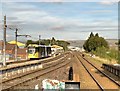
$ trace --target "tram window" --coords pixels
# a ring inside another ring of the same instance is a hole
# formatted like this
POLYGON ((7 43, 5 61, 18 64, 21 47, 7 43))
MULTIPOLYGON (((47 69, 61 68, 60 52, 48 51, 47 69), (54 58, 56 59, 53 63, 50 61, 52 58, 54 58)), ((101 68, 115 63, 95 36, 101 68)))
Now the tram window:
POLYGON ((35 52, 39 52, 39 47, 36 47, 35 50, 35 52))
POLYGON ((28 53, 30 54, 34 54, 35 53, 35 49, 33 48, 29 48, 28 53))

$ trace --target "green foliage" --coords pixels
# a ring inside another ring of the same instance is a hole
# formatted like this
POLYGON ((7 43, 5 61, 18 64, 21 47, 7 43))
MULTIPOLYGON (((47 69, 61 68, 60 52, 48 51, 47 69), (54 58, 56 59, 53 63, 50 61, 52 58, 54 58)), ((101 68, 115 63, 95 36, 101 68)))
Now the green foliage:
POLYGON ((120 38, 118 41, 118 47, 119 49, 118 52, 119 50, 118 55, 118 62, 120 65, 120 38))
MULTIPOLYGON (((118 60, 119 65, 120 63, 120 51, 114 49, 109 49, 108 43, 107 42, 103 37, 99 37, 98 33, 94 35, 95 34, 91 33, 90 36, 85 42, 83 46, 84 48, 87 52, 90 52, 96 55, 96 56, 100 56, 98 57, 109 59, 111 61, 113 59, 118 60)), ((119 49, 120 50, 120 39, 118 43, 119 49)))
POLYGON ((119 38, 118 43, 120 46, 120 40, 119 38))
POLYGON ((99 56, 103 58, 110 58, 107 56, 107 52, 108 53, 110 52, 104 47, 99 47, 95 50, 97 51, 92 52, 97 56, 99 56))
POLYGON ((90 36, 85 42, 83 46, 86 51, 88 52, 95 51, 98 47, 102 47, 102 46, 106 48, 109 48, 107 41, 105 39, 101 37, 100 38, 98 34, 99 33, 95 34, 95 37, 94 34, 91 32, 90 36))
POLYGON ((35 43, 31 40, 27 40, 26 44, 26 48, 29 44, 33 44, 35 43))
POLYGON ((95 50, 97 51, 93 51, 91 52, 97 56, 102 57, 100 58, 105 58, 110 60, 114 59, 119 61, 117 62, 120 63, 120 58, 119 54, 120 56, 120 51, 114 49, 110 49, 103 47, 99 47, 95 50))
POLYGON ((62 46, 65 51, 69 50, 68 49, 68 47, 66 46, 70 45, 70 43, 66 41, 58 40, 56 42, 57 45, 62 46))
POLYGON ((46 39, 44 39, 40 41, 40 44, 43 45, 50 45, 50 40, 48 39, 44 40, 46 39))
POLYGON ((52 37, 51 44, 52 45, 56 45, 56 41, 54 37, 52 37))
MULTIPOLYGON (((53 36, 52 39, 53 40, 47 39, 40 40, 40 44, 43 45, 55 45, 62 46, 65 51, 68 50, 67 46, 71 44, 70 43, 66 41, 60 40, 55 40, 55 38, 53 36)), ((29 44, 39 44, 39 41, 36 41, 28 40, 26 44, 26 48, 29 44)))
POLYGON ((119 38, 118 42, 119 52, 120 50, 120 40, 119 38))
POLYGON ((91 31, 90 38, 93 37, 94 37, 94 35, 91 31))
POLYGON ((118 62, 120 65, 120 50, 118 53, 118 62))

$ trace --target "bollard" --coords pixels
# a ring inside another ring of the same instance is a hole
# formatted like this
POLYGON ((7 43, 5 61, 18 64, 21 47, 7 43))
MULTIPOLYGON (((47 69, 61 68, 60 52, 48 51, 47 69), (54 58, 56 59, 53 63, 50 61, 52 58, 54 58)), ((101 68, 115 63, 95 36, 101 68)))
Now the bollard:
POLYGON ((8 75, 7 71, 5 74, 6 78, 8 75))
POLYGON ((25 70, 23 67, 23 72, 24 74, 25 70))
POLYGON ((35 89, 39 89, 38 83, 36 86, 35 84, 35 89))
POLYGON ((116 74, 118 77, 118 70, 116 68, 116 74))
POLYGON ((38 68, 43 68, 43 66, 41 65, 39 65, 38 68))
POLYGON ((8 73, 8 78, 10 75, 10 73, 8 73))
POLYGON ((71 66, 69 70, 69 75, 68 80, 73 80, 73 68, 71 66))
POLYGON ((28 66, 27 71, 29 71, 29 67, 28 66))
POLYGON ((19 75, 20 71, 19 69, 17 73, 18 73, 19 75))
POLYGON ((33 70, 33 66, 31 66, 31 70, 33 70))
POLYGON ((35 71, 37 68, 37 66, 35 66, 35 71))
POLYGON ((14 73, 14 71, 12 71, 12 76, 14 73))

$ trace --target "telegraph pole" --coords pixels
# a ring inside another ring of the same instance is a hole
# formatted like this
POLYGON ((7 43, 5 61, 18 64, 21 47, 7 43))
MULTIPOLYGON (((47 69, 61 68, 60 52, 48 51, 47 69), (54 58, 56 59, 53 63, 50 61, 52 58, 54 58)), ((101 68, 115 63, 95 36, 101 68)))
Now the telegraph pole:
POLYGON ((16 43, 15 48, 15 61, 17 61, 17 35, 18 29, 16 27, 15 36, 15 43, 16 41, 15 45, 16 43))
POLYGON ((6 26, 7 28, 6 23, 6 14, 4 17, 4 29, 3 36, 4 34, 3 39, 3 43, 4 41, 3 46, 4 44, 3 51, 3 57, 4 55, 3 62, 3 66, 6 66, 6 26))
POLYGON ((40 36, 39 34, 39 46, 40 44, 41 34, 40 36))

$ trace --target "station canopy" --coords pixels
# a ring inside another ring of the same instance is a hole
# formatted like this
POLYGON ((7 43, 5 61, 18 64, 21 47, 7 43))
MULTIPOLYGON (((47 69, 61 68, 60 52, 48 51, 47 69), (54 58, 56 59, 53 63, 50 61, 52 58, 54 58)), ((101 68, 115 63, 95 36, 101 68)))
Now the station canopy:
MULTIPOLYGON (((25 46, 25 44, 20 42, 17 42, 17 46, 25 46)), ((16 44, 16 41, 9 41, 11 42, 7 42, 10 44, 16 44)))
POLYGON ((63 49, 63 47, 56 45, 52 45, 52 48, 56 48, 63 49))

